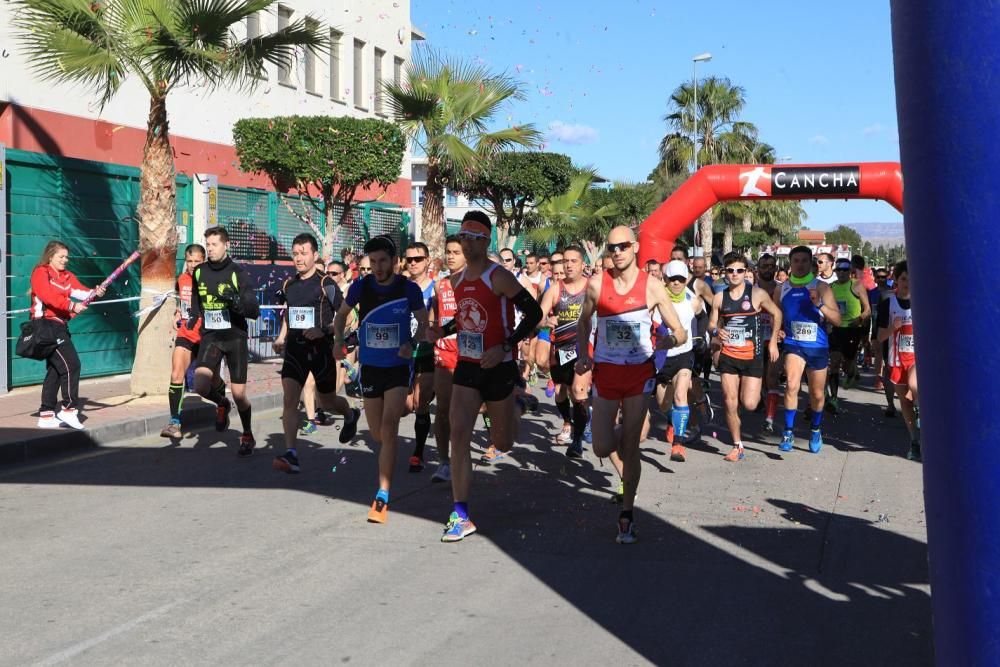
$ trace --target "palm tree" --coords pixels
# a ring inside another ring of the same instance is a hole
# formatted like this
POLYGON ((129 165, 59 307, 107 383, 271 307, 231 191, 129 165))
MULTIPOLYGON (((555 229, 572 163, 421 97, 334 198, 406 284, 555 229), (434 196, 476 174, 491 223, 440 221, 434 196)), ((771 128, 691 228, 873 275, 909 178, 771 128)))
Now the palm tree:
MULTIPOLYGON (((691 139, 693 133, 696 137, 699 165, 749 162, 747 158, 757 143, 757 128, 751 123, 738 120, 746 104, 744 88, 735 85, 727 78, 709 77, 698 84, 698 128, 694 127, 694 90, 691 84, 681 84, 671 96, 667 113, 664 117, 670 130, 661 141, 659 149, 660 157, 667 174, 677 174, 687 171, 693 161, 695 148, 691 139)), ((712 250, 713 210, 701 215, 700 226, 702 245, 706 256, 710 256, 712 250)))
POLYGON ((428 49, 419 50, 407 68, 407 82, 387 82, 384 86, 389 104, 401 126, 427 158, 427 172, 421 216, 423 239, 434 256, 443 255, 445 234, 443 190, 446 184, 444 174, 460 172, 474 167, 480 159, 517 146, 533 148, 540 144, 541 135, 531 124, 488 131, 489 122, 508 100, 524 99, 522 87, 510 76, 493 74, 484 66, 446 57, 428 49))
MULTIPOLYGON (((152 303, 152 293, 173 290, 177 243, 175 169, 169 139, 167 96, 178 86, 199 82, 209 90, 233 86, 247 91, 266 81, 265 62, 288 68, 294 59, 296 46, 323 51, 326 31, 313 17, 304 17, 276 32, 244 39, 237 37, 232 27, 273 4, 273 0, 16 0, 15 22, 30 65, 41 79, 86 86, 98 96, 101 108, 113 99, 128 77, 135 77, 147 90, 150 100, 140 179, 141 196, 138 213, 144 308, 152 303)), ((169 372, 170 357, 162 353, 172 334, 173 308, 156 309, 141 321, 131 388, 134 394, 165 393, 169 372)))
MULTIPOLYGON (((717 205, 714 216, 723 224, 723 238, 722 249, 723 253, 730 253, 733 248, 733 234, 737 224, 741 227, 743 232, 748 233, 752 228, 753 214, 760 202, 743 201, 732 201, 717 205)), ((738 160, 751 164, 773 164, 775 160, 775 149, 770 145, 754 139, 744 146, 746 153, 738 160)))
POLYGON ((528 239, 536 243, 548 244, 555 240, 560 246, 578 242, 583 245, 591 261, 596 260, 600 246, 610 230, 616 225, 621 213, 617 204, 595 200, 591 186, 598 173, 591 167, 575 168, 568 190, 561 195, 548 198, 536 206, 530 219, 530 228, 527 234, 528 239))

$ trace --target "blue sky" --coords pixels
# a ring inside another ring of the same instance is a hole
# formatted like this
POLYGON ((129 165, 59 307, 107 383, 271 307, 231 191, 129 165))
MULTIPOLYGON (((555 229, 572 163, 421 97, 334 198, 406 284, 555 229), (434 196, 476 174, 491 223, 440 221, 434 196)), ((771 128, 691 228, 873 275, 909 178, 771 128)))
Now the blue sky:
MULTIPOLYGON (((746 89, 745 119, 758 125, 763 140, 775 146, 778 156, 791 156, 794 163, 899 160, 888 1, 848 0, 839 3, 774 0, 763 2, 659 2, 655 0, 467 2, 455 0, 413 0, 411 19, 427 36, 427 44, 449 54, 479 59, 492 68, 515 76, 525 87, 528 99, 513 104, 499 121, 501 125, 531 122, 548 134, 546 150, 566 153, 577 163, 594 165, 606 177, 642 182, 657 162, 656 146, 667 129, 662 120, 671 91, 692 77, 692 56, 707 51, 713 55, 712 62, 698 64, 698 76, 724 76, 746 89)), ((885 202, 805 202, 809 228, 826 229, 850 222, 898 222, 902 217, 885 202)))

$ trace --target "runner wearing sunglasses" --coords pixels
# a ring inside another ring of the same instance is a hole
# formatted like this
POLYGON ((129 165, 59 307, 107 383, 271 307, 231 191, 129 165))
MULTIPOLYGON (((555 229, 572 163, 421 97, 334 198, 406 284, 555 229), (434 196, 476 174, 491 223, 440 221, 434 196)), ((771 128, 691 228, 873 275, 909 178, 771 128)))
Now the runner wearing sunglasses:
MULTIPOLYGON (((414 348, 412 390, 409 401, 408 410, 415 412, 415 443, 413 452, 409 460, 409 473, 419 473, 424 469, 423 453, 431 427, 430 404, 433 397, 434 363, 434 344, 419 340, 414 348)), ((411 280, 420 288, 426 309, 430 315, 434 312, 435 282, 428 277, 427 273, 429 266, 429 249, 423 242, 415 242, 406 249, 404 259, 411 280)), ((411 319, 411 335, 416 335, 417 319, 411 319)))
POLYGON ((857 372, 857 357, 864 331, 871 314, 867 293, 862 284, 851 277, 851 261, 845 258, 836 260, 835 271, 836 280, 830 286, 842 318, 841 323, 830 330, 830 366, 828 374, 829 394, 825 408, 834 415, 839 411, 840 370, 843 365, 845 378, 845 389, 853 386, 852 380, 857 372))
MULTIPOLYGON (((714 296, 712 312, 709 323, 709 331, 713 339, 713 346, 720 349, 717 367, 720 375, 724 399, 726 421, 733 440, 733 448, 725 457, 725 461, 736 462, 745 457, 741 434, 740 403, 748 411, 754 411, 760 401, 764 362, 764 352, 761 338, 760 315, 763 310, 771 315, 774 326, 782 326, 782 313, 765 290, 755 287, 746 278, 748 260, 741 255, 732 252, 724 257, 724 268, 728 285, 725 291, 714 296)), ((773 364, 778 358, 777 339, 772 336, 765 353, 773 364)))

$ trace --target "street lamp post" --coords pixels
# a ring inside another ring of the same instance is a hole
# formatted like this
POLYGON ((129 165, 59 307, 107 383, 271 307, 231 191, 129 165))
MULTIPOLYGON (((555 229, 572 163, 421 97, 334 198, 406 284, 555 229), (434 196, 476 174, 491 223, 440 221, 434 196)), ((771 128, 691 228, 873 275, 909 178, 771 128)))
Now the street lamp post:
MULTIPOLYGON (((693 87, 694 93, 693 116, 693 174, 698 172, 698 114, 697 91, 698 86, 697 77, 697 63, 710 61, 712 57, 711 53, 706 52, 693 57, 693 87)), ((700 223, 696 222, 694 236, 695 252, 697 256, 701 244, 700 239, 700 223)))

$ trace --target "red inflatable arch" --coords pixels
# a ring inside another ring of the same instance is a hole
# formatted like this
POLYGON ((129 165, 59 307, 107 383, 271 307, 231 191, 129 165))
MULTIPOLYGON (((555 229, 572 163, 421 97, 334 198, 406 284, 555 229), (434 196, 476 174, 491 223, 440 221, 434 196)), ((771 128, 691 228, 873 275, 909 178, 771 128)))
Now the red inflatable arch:
POLYGON ((703 167, 655 210, 639 227, 639 255, 641 265, 651 259, 667 262, 676 237, 694 222, 703 213, 716 203, 731 200, 774 199, 884 199, 902 213, 903 201, 903 188, 901 168, 898 162, 875 162, 871 163, 820 165, 714 165, 703 167))

